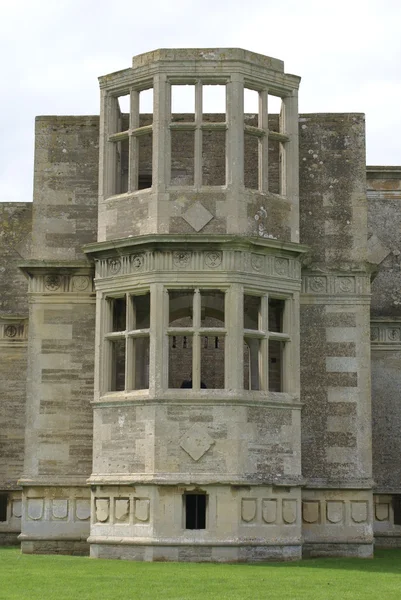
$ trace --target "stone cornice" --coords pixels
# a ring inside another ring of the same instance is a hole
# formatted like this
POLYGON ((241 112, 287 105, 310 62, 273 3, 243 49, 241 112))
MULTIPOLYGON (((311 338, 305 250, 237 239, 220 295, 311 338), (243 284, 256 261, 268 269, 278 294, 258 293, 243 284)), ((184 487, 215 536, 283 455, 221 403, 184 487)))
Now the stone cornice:
POLYGON ((176 234, 149 234, 151 235, 136 236, 88 244, 83 247, 83 251, 90 257, 109 256, 128 254, 135 250, 156 249, 176 248, 197 249, 220 249, 225 248, 272 252, 280 251, 285 254, 300 255, 308 252, 308 247, 304 245, 272 239, 231 235, 212 235, 198 234, 194 235, 176 234))
POLYGON ((93 265, 87 260, 65 261, 39 260, 25 260, 17 263, 17 265, 26 277, 32 277, 46 273, 69 274, 72 272, 78 273, 89 274, 93 272, 93 265))

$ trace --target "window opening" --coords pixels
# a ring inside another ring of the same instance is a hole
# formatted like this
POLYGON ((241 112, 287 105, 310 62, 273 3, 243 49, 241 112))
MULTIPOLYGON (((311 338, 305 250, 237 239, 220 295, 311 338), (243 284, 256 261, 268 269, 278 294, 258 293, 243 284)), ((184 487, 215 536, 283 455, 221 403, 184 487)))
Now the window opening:
POLYGON ((8 497, 6 494, 2 494, 1 496, 0 494, 0 522, 6 522, 7 520, 7 511, 8 497))
POLYGON ((206 514, 207 494, 202 494, 188 493, 184 495, 185 519, 185 528, 195 530, 206 529, 206 514))
POLYGON ((261 317, 261 297, 257 296, 247 295, 247 293, 244 297, 244 329, 259 330, 259 324, 261 317))
POLYGON ((137 176, 137 180, 135 183, 135 189, 145 189, 152 186, 152 163, 153 155, 152 132, 151 131, 142 135, 138 136, 137 141, 138 163, 137 176))
POLYGON ((259 142, 257 137, 246 132, 245 131, 244 140, 244 184, 246 188, 258 190, 259 186, 259 171, 258 158, 259 142))
MULTIPOLYGON (((259 114, 259 93, 255 90, 244 87, 244 115, 249 116, 251 115, 254 116, 259 114)), ((257 120, 256 125, 257 127, 257 120)))
POLYGON ((169 290, 169 326, 168 330, 169 342, 169 388, 224 389, 225 383, 225 294, 219 290, 169 290))
POLYGON ((401 495, 393 495, 392 502, 393 506, 394 520, 394 524, 397 525, 401 525, 401 495))
POLYGON ((269 187, 269 191, 276 194, 281 194, 281 164, 281 146, 280 142, 269 137, 268 148, 268 169, 269 187))
POLYGON ((225 296, 224 292, 217 290, 200 290, 201 302, 201 315, 200 324, 203 331, 207 330, 208 336, 204 337, 208 342, 201 344, 201 380, 207 389, 224 389, 225 379, 225 335, 216 335, 225 325, 225 296))
POLYGON ((212 130, 203 130, 202 135, 202 185, 207 186, 220 186, 225 185, 226 181, 226 156, 225 158, 226 131, 210 129, 212 130))
POLYGON ((216 85, 202 85, 202 122, 226 122, 226 86, 218 84, 216 85))
POLYGON ((291 340, 287 329, 285 313, 286 303, 285 299, 271 298, 264 296, 255 296, 244 294, 244 301, 244 389, 253 390, 267 390, 277 392, 284 392, 284 375, 286 344, 291 340))
POLYGON ((153 87, 145 90, 141 90, 139 93, 139 124, 141 127, 151 125, 153 122, 153 87))
MULTIPOLYGON (((118 101, 119 109, 121 115, 126 114, 124 115, 129 115, 130 111, 130 95, 129 93, 118 97, 118 101)), ((122 129, 123 132, 126 129, 122 129)))
POLYGON ((263 130, 259 127, 261 126, 259 113, 260 111, 260 95, 258 91, 244 87, 244 184, 246 188, 253 189, 259 189, 259 175, 260 169, 259 160, 260 150, 259 145, 259 140, 263 134, 263 130))
POLYGON ((119 391, 145 389, 149 388, 149 345, 150 323, 150 293, 133 296, 129 295, 127 303, 127 297, 108 299, 110 324, 109 330, 106 334, 106 345, 105 360, 109 363, 106 367, 105 372, 106 381, 105 385, 106 391, 119 391))
POLYGON ((118 332, 126 330, 126 297, 116 298, 112 300, 112 311, 113 319, 112 332, 118 332))
POLYGON ((170 182, 172 186, 192 186, 194 183, 194 172, 195 166, 194 162, 195 158, 194 152, 195 140, 195 131, 179 130, 173 130, 171 132, 171 178, 170 182))
MULTIPOLYGON (((269 115, 280 115, 282 108, 282 99, 280 96, 276 96, 271 94, 268 94, 268 109, 269 115)), ((278 129, 274 130, 278 132, 278 129)))
POLYGON ((173 348, 172 340, 170 337, 169 362, 169 388, 193 388, 192 382, 193 378, 192 370, 193 366, 193 339, 192 335, 175 335, 176 340, 173 348))
POLYGON ((111 388, 112 391, 123 391, 125 388, 125 354, 126 350, 125 345, 125 339, 119 339, 111 342, 112 346, 112 365, 111 388))
POLYGON ((282 365, 283 343, 280 341, 269 339, 268 347, 269 363, 269 391, 279 392, 283 392, 282 385, 282 365))
POLYGON ((172 122, 193 122, 195 119, 195 85, 171 85, 171 104, 172 122))
POLYGON ((269 298, 269 304, 268 302, 269 310, 269 332, 283 332, 284 323, 283 323, 285 302, 283 299, 279 299, 269 298))

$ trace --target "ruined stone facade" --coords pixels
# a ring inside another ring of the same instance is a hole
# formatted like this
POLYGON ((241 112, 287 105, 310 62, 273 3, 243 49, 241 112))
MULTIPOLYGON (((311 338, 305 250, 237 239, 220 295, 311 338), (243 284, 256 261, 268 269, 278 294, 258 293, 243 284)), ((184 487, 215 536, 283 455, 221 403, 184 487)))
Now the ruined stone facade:
POLYGON ((238 49, 160 50, 135 57, 131 68, 100 78, 101 108, 100 117, 39 117, 36 122, 34 203, 1 205, 2 284, 0 302, 1 401, 0 410, 0 543, 21 543, 22 552, 67 553, 144 560, 254 561, 324 555, 372 556, 374 546, 401 546, 401 411, 398 401, 401 356, 400 233, 401 167, 366 167, 363 114, 297 114, 298 76, 285 74, 282 61, 238 49), (189 111, 176 110, 176 94, 184 91, 193 101, 189 111), (256 115, 244 113, 246 95, 257 99, 256 115), (209 111, 208 97, 224 103, 220 112, 209 111), (271 108, 279 99, 279 115, 271 108))

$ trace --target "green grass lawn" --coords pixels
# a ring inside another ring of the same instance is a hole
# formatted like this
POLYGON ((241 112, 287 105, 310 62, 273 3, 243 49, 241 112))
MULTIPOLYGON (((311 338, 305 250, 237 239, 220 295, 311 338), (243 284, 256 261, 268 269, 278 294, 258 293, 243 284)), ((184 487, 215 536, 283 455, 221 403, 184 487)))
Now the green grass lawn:
POLYGON ((236 564, 142 563, 63 556, 21 555, 18 548, 0 548, 0 600, 115 600, 146 599, 203 600, 207 599, 252 600, 262 599, 273 600, 291 600, 295 599, 322 600, 372 599, 401 600, 401 550, 391 550, 377 551, 375 560, 351 559, 316 559, 293 563, 269 563, 254 565, 236 564))

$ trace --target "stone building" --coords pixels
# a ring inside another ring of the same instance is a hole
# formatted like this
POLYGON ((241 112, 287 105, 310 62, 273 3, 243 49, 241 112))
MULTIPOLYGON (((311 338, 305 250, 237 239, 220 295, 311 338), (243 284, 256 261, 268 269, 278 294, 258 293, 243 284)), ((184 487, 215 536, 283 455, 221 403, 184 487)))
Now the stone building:
POLYGON ((399 401, 401 352, 401 167, 366 167, 363 114, 297 114, 299 77, 285 73, 282 61, 238 49, 164 49, 134 57, 132 67, 100 78, 101 116, 36 118, 34 203, 0 204, 1 285, 0 308, 0 543, 20 543, 23 553, 67 553, 144 560, 253 561, 323 555, 372 556, 373 546, 401 545, 401 405, 399 401), (181 92, 193 99, 188 113, 175 109, 181 92), (257 114, 244 114, 244 99, 257 99, 257 114), (221 112, 210 111, 210 99, 224 103, 221 112))

